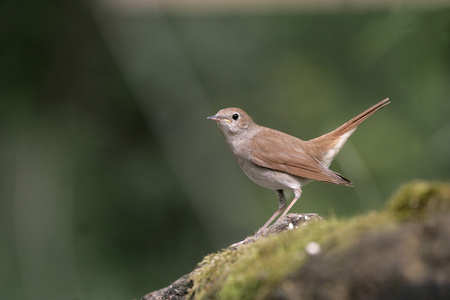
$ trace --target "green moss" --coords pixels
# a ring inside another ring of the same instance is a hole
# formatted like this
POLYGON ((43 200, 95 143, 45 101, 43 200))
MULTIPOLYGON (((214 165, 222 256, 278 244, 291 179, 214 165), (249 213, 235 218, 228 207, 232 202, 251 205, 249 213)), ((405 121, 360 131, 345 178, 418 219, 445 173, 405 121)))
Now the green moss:
POLYGON ((402 220, 410 220, 427 218, 427 216, 450 211, 450 183, 434 182, 414 181, 400 188, 389 201, 387 210, 394 214, 395 218, 402 220))
POLYGON ((206 256, 198 268, 190 277, 195 282, 189 297, 196 299, 263 299, 270 298, 274 290, 288 275, 302 267, 311 255, 306 250, 308 244, 314 242, 320 244, 320 254, 332 255, 353 245, 361 236, 371 232, 390 229, 406 218, 423 218, 444 210, 450 211, 450 185, 441 183, 412 182, 399 190, 392 198, 386 210, 348 219, 332 219, 325 222, 314 222, 286 232, 258 239, 254 243, 240 246, 235 250, 227 249, 217 253, 206 256))
POLYGON ((315 242, 321 245, 321 251, 328 250, 334 248, 346 247, 351 244, 353 232, 369 229, 374 224, 372 215, 368 215, 365 222, 351 222, 335 219, 324 222, 317 222, 286 232, 260 239, 252 244, 244 245, 233 251, 228 249, 218 253, 207 256, 203 261, 200 268, 193 274, 194 286, 191 292, 195 292, 195 299, 262 299, 267 298, 286 275, 299 268, 310 255, 305 249, 309 242, 315 242))

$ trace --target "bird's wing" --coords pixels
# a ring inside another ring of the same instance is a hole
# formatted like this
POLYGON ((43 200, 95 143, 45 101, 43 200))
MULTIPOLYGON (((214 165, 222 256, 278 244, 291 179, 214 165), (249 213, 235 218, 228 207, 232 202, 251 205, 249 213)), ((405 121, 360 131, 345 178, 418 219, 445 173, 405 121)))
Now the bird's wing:
POLYGON ((352 186, 352 182, 339 174, 328 169, 302 149, 302 145, 308 143, 294 137, 278 131, 271 131, 271 135, 263 134, 258 134, 250 139, 248 150, 253 163, 261 167, 267 168, 300 177, 314 180, 343 185, 352 186))

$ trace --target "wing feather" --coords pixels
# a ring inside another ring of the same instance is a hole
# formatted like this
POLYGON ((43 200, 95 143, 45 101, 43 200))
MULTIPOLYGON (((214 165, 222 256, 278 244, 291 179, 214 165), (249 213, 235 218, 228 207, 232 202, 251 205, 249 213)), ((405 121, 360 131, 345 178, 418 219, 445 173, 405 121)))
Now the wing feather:
POLYGON ((267 135, 264 130, 254 136, 250 141, 249 151, 251 152, 252 162, 261 167, 267 168, 278 171, 288 173, 288 174, 304 178, 331 183, 352 186, 351 181, 345 178, 339 174, 330 170, 321 164, 304 150, 308 143, 297 138, 278 131, 272 131, 267 135))

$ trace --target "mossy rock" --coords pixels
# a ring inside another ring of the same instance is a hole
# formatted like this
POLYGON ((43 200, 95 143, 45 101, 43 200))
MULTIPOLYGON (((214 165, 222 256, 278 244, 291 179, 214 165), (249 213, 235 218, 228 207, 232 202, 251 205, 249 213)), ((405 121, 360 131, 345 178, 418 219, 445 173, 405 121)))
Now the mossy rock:
POLYGON ((258 238, 254 242, 233 247, 206 256, 196 269, 187 277, 191 283, 183 296, 178 294, 177 298, 152 298, 148 295, 142 299, 352 299, 450 299, 450 184, 416 181, 402 187, 392 198, 384 210, 349 219, 333 219, 325 221, 314 221, 283 232, 258 238))
POLYGON ((440 182, 431 182, 415 181, 400 188, 388 204, 388 210, 395 214, 395 217, 402 220, 428 218, 428 217, 450 212, 450 189, 448 184, 440 182))

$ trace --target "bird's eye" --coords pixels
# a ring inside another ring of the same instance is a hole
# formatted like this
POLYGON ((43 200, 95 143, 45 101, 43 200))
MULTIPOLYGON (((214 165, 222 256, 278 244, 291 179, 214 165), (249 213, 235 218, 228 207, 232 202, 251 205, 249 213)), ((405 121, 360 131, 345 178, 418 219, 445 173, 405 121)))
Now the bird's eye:
POLYGON ((239 114, 238 113, 234 113, 236 114, 233 114, 232 118, 235 120, 237 120, 239 118, 239 114))

